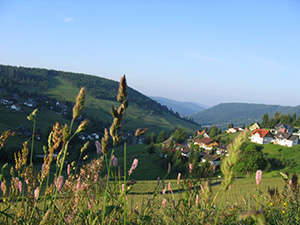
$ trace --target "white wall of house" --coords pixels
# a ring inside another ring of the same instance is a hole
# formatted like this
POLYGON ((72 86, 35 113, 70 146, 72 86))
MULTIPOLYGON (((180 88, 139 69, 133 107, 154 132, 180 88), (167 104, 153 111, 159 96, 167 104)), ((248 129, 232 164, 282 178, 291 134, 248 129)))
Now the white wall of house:
POLYGON ((282 139, 276 139, 277 144, 288 147, 292 147, 293 146, 298 145, 298 138, 294 139, 292 142, 292 140, 282 139))
POLYGON ((261 138, 259 134, 257 133, 251 136, 251 142, 257 143, 260 144, 266 144, 270 143, 273 139, 272 137, 267 137, 261 138))

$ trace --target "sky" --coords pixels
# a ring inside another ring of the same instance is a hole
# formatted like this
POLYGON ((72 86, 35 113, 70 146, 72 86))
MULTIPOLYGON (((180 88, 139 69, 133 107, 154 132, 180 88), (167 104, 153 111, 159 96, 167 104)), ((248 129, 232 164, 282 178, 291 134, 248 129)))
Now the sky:
POLYGON ((51 0, 0 0, 0 64, 53 69, 90 74, 118 81, 122 75, 126 75, 129 86, 148 96, 159 96, 181 101, 193 102, 210 106, 227 102, 236 102, 274 104, 295 106, 300 104, 300 0, 294 0, 235 0, 199 0, 195 1, 159 0, 85 1, 51 0))

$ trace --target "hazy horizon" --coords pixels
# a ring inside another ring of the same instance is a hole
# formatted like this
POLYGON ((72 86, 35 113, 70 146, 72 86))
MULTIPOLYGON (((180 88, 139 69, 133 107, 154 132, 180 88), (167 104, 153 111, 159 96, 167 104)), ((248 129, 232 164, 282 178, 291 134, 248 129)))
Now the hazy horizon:
POLYGON ((292 106, 299 105, 298 94, 300 63, 300 3, 294 0, 280 1, 213 1, 190 1, 186 2, 176 1, 89 1, 85 2, 63 1, 37 1, 33 0, 23 1, 18 0, 14 1, 5 0, 0 2, 0 64, 44 68, 90 74, 118 81, 122 75, 126 74, 129 86, 148 96, 159 96, 183 102, 192 102, 209 106, 213 106, 220 103, 235 102, 292 106))

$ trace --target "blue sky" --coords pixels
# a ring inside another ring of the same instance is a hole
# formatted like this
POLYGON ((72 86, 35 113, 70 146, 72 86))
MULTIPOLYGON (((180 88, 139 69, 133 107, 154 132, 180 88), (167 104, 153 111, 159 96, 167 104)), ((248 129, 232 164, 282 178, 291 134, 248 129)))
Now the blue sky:
POLYGON ((152 0, 120 1, 78 1, 0 0, 0 64, 46 68, 90 74, 116 80, 126 73, 128 85, 149 96, 160 96, 182 101, 190 101, 211 106, 223 102, 238 102, 292 105, 300 105, 300 0, 281 0, 217 1, 175 1, 152 0))

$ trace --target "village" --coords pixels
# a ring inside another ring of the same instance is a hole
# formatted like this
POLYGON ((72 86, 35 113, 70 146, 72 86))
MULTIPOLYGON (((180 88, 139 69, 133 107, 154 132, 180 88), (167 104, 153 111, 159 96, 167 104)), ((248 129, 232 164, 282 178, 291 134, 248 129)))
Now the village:
MULTIPOLYGON (((202 162, 208 162, 215 167, 220 165, 221 160, 223 156, 228 156, 228 150, 229 144, 223 143, 218 140, 211 138, 206 130, 198 130, 196 136, 193 138, 191 138, 181 144, 174 142, 172 136, 162 143, 161 149, 168 151, 170 148, 172 152, 180 151, 182 157, 189 158, 193 146, 197 146, 201 150, 199 154, 200 160, 202 162), (172 147, 169 146, 173 143, 172 147)), ((299 145, 299 133, 294 133, 294 128, 292 125, 279 123, 275 127, 275 129, 262 129, 259 123, 257 122, 249 126, 250 135, 248 136, 250 142, 263 145, 271 143, 275 145, 278 145, 286 147, 291 147, 299 145)), ((233 128, 228 128, 225 132, 228 134, 232 134, 244 131, 241 127, 237 128, 231 127, 233 128)), ((167 155, 162 156, 167 158, 167 155)))

